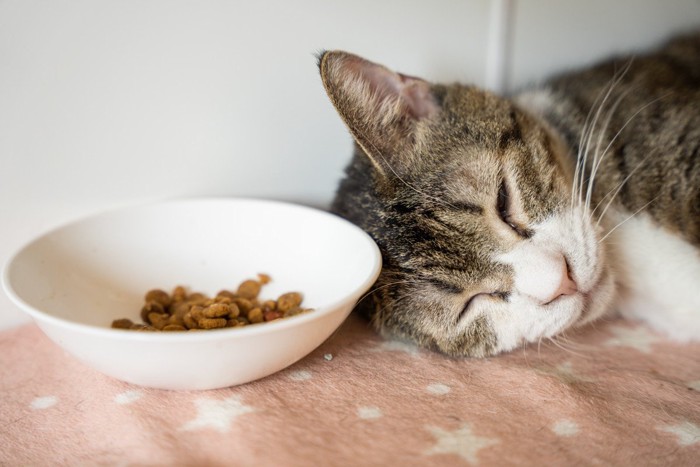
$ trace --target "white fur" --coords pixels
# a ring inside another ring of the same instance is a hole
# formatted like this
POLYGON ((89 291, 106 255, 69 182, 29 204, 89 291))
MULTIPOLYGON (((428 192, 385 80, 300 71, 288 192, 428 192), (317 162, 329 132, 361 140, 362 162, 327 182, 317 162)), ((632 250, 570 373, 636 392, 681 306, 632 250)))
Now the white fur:
POLYGON ((553 98, 550 91, 546 88, 542 88, 521 93, 515 97, 516 102, 521 106, 528 110, 535 115, 540 116, 544 115, 546 111, 547 111, 554 106, 556 102, 553 98))
POLYGON ((606 240, 610 242, 620 285, 618 308, 623 316, 645 321, 655 328, 678 340, 700 340, 700 253, 691 245, 678 236, 655 224, 647 213, 638 214, 625 221, 631 214, 617 210, 609 215, 613 226, 623 222, 606 240))
POLYGON ((497 261, 512 266, 514 273, 514 282, 509 303, 482 302, 481 306, 488 308, 486 313, 492 321, 497 335, 500 350, 509 350, 525 342, 532 342, 544 337, 550 337, 572 326, 592 321, 610 309, 614 296, 614 284, 613 275, 607 266, 604 252, 599 245, 593 225, 588 221, 583 208, 577 206, 534 227, 534 237, 520 242, 510 251, 497 257, 497 261), (571 270, 571 275, 578 285, 578 292, 551 299, 567 269, 562 270, 564 258, 568 260, 571 270))

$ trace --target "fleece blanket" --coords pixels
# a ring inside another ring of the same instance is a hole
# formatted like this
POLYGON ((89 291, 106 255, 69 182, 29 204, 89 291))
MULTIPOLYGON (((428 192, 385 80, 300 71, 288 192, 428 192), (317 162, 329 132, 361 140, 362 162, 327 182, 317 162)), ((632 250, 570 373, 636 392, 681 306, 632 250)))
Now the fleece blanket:
POLYGON ((449 358, 376 336, 359 317, 351 316, 334 336, 297 364, 259 381, 216 391, 180 392, 146 389, 111 379, 81 364, 47 339, 34 324, 0 333, 0 465, 113 465, 309 466, 610 465, 670 465, 683 466, 700 465, 700 344, 673 344, 641 325, 619 320, 606 321, 563 339, 483 360, 449 358))

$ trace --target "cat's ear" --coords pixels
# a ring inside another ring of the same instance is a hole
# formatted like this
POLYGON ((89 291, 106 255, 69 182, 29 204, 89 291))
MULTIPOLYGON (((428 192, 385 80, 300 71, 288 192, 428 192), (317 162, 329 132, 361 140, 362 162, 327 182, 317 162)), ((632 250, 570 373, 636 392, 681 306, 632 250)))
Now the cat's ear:
POLYGON ((412 145, 417 144, 417 127, 422 120, 431 118, 439 112, 440 108, 431 90, 430 84, 423 80, 394 72, 381 65, 373 63, 354 55, 339 51, 329 51, 321 54, 319 58, 319 66, 323 84, 332 102, 357 142, 382 174, 387 175, 391 173, 403 172, 412 161, 406 159, 412 145))

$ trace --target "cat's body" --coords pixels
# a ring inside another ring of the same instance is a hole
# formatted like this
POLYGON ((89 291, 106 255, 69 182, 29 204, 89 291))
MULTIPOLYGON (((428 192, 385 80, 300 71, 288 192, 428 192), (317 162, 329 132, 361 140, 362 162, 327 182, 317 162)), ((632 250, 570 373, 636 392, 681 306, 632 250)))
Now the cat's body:
POLYGON ((624 315, 645 320, 655 327, 680 340, 700 339, 700 164, 700 35, 677 39, 651 55, 610 61, 586 70, 551 80, 545 88, 521 94, 516 98, 524 107, 554 125, 571 148, 577 148, 589 113, 601 110, 601 120, 593 130, 594 138, 601 136, 601 148, 609 152, 611 157, 604 157, 596 174, 592 205, 606 206, 616 194, 603 220, 608 230, 622 223, 606 240, 618 282, 617 307, 624 315), (608 92, 606 105, 598 106, 595 101, 608 92))
POLYGON ((632 60, 618 60, 553 79, 544 86, 507 100, 469 86, 429 84, 341 52, 324 53, 319 63, 326 90, 357 142, 357 149, 331 209, 367 230, 381 248, 385 266, 372 294, 361 304, 379 331, 454 355, 486 356, 552 336, 595 319, 618 308, 630 316, 639 317, 680 339, 700 337, 700 34, 675 41, 660 52, 632 60))

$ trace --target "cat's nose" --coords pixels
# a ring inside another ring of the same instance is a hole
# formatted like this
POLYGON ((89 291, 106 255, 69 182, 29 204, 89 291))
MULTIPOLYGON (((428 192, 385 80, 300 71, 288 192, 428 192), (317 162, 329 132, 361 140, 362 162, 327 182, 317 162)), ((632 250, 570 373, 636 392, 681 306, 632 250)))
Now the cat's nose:
POLYGON ((564 267, 561 281, 559 287, 553 295, 553 300, 563 295, 572 295, 578 292, 578 287, 576 283, 571 276, 571 272, 567 262, 565 261, 564 267))
POLYGON ((562 296, 572 295, 578 292, 578 288, 576 283, 571 276, 571 272, 568 263, 562 255, 560 265, 560 272, 559 285, 548 297, 544 297, 543 304, 548 304, 562 296))
POLYGON ((548 304, 563 296, 573 295, 578 291, 578 287, 572 276, 567 260, 561 252, 545 249, 537 249, 522 260, 514 263, 516 275, 515 280, 516 289, 522 294, 527 296, 542 305, 548 304))
POLYGON ((514 271, 513 284, 514 291, 520 295, 527 297, 540 305, 546 305, 563 296, 570 296, 576 294, 579 290, 577 282, 573 280, 575 276, 570 269, 568 261, 562 251, 555 248, 524 243, 520 245, 518 249, 501 256, 501 260, 512 265, 514 271))

